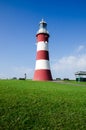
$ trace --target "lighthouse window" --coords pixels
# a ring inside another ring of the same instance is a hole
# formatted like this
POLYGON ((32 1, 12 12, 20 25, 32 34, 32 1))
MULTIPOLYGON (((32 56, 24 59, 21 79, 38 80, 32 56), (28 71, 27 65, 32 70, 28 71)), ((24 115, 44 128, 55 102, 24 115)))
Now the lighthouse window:
POLYGON ((43 24, 40 24, 40 28, 43 28, 43 24))

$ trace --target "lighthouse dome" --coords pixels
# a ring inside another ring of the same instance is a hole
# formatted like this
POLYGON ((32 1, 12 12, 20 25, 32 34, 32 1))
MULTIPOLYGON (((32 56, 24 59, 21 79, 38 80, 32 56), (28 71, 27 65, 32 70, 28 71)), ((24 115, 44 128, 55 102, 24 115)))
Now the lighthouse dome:
POLYGON ((39 31, 38 29, 37 34, 41 33, 45 33, 49 35, 49 32, 47 30, 47 24, 42 18, 42 20, 39 24, 39 31))

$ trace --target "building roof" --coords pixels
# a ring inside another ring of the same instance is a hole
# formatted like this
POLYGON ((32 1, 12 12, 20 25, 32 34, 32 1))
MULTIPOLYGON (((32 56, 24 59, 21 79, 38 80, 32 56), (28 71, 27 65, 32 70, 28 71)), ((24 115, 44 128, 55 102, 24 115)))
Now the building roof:
POLYGON ((86 75, 86 71, 79 71, 74 74, 76 75, 86 75))

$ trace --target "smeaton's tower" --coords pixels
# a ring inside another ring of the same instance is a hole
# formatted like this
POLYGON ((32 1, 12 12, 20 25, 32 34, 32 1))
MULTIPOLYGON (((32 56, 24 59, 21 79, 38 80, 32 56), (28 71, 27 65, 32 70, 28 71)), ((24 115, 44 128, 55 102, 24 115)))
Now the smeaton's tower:
POLYGON ((36 35, 37 41, 37 47, 36 60, 36 64, 35 69, 34 76, 33 80, 45 81, 52 80, 52 77, 50 67, 49 58, 48 43, 49 34, 47 30, 47 24, 42 18, 42 20, 39 24, 39 29, 36 35))

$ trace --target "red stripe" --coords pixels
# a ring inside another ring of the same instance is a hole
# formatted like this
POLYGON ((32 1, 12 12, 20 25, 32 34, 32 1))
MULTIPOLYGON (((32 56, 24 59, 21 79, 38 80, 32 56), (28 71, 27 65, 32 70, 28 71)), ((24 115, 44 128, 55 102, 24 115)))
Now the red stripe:
POLYGON ((41 33, 39 34, 37 34, 36 38, 37 36, 37 42, 44 41, 44 42, 47 41, 48 43, 48 39, 49 35, 48 34, 44 34, 43 32, 43 34, 41 33))
POLYGON ((36 60, 45 59, 45 60, 49 60, 49 55, 48 51, 42 50, 41 51, 37 51, 36 60))
POLYGON ((48 80, 52 80, 52 78, 50 70, 45 70, 39 69, 41 70, 35 70, 34 76, 33 80, 38 80, 43 81, 47 80, 48 82, 48 80))

